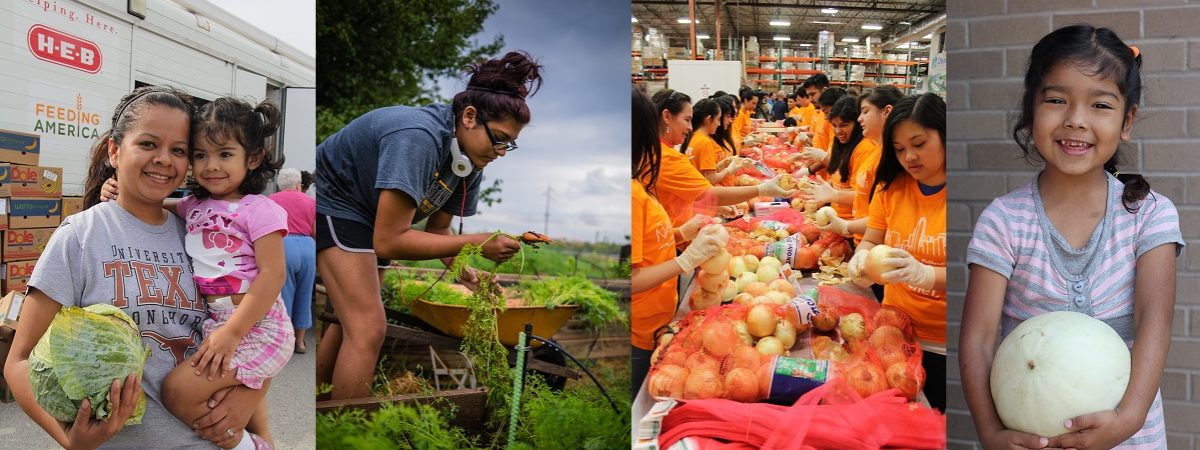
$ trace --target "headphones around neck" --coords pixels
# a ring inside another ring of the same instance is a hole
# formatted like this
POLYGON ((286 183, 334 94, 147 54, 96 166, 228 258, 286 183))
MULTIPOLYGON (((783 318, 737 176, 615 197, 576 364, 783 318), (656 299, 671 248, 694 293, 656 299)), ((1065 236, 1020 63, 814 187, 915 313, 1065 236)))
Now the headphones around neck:
POLYGON ((456 138, 452 138, 450 142, 451 164, 452 173, 460 177, 466 177, 471 174, 474 169, 473 165, 470 160, 461 149, 456 138))

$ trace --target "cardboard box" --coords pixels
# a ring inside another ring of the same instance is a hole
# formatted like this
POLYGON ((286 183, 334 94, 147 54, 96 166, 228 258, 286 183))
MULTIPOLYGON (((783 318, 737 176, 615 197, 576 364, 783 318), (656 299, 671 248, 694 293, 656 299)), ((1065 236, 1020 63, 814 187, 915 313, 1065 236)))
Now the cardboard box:
POLYGON ((3 242, 0 253, 3 261, 13 261, 35 259, 39 258, 56 228, 37 228, 33 229, 10 229, 2 232, 3 242))
POLYGON ((9 228, 8 222, 9 200, 8 198, 0 198, 0 230, 5 230, 9 228))
POLYGON ((74 197, 64 196, 62 199, 62 217, 65 218, 71 215, 83 211, 83 197, 74 197))
MULTIPOLYGON (((8 186, 0 186, 0 196, 7 187, 9 197, 38 198, 59 198, 62 194, 62 187, 63 169, 56 167, 32 166, 13 164, 8 164, 0 167, 0 175, 6 175, 2 172, 8 172, 8 186)), ((1 183, 4 177, 0 177, 1 183)))
POLYGON ((25 296, 24 292, 11 291, 0 300, 0 324, 14 330, 18 328, 17 327, 20 312, 24 302, 25 296))
POLYGON ((31 198, 10 198, 8 208, 9 212, 8 223, 8 228, 33 228, 56 227, 61 223, 61 212, 62 202, 60 198, 51 199, 31 198))
POLYGON ((0 162, 6 162, 36 166, 39 162, 40 150, 40 136, 38 135, 0 129, 0 162))
POLYGON ((32 273, 36 260, 27 260, 25 261, 14 261, 4 263, 4 277, 2 290, 6 292, 13 291, 25 292, 29 278, 32 273))

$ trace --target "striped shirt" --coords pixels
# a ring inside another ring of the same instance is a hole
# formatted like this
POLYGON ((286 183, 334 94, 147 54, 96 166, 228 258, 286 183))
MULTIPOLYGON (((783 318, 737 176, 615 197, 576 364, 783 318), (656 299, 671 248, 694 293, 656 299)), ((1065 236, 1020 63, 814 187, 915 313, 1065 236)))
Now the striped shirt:
MULTIPOLYGON (((1072 248, 1047 217, 1036 182, 1037 178, 1014 191, 993 201, 981 214, 967 251, 967 262, 995 271, 1008 279, 1001 321, 1002 337, 1006 335, 1021 322, 1034 316, 1053 311, 1077 311, 1107 322, 1132 347, 1134 335, 1133 307, 1136 260, 1144 253, 1159 246, 1174 243, 1178 254, 1183 245, 1176 208, 1168 198, 1153 191, 1137 204, 1136 213, 1128 213, 1121 200, 1124 185, 1108 174, 1109 202, 1104 216, 1084 246, 1078 249, 1072 248)), ((1125 449, 1166 448, 1166 439, 1162 411, 1161 395, 1157 394, 1142 429, 1118 448, 1125 449)))

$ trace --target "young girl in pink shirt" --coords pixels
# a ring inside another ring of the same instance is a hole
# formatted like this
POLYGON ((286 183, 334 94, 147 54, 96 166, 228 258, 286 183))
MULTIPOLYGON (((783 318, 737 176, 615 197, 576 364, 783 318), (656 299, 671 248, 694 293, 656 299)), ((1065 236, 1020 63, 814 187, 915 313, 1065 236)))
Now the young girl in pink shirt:
MULTIPOLYGON (((196 285, 208 304, 210 318, 203 323, 203 341, 193 356, 173 370, 163 383, 163 402, 170 412, 188 424, 206 414, 208 400, 216 391, 241 384, 253 389, 266 389, 270 380, 285 366, 294 351, 294 332, 280 295, 285 276, 283 238, 287 233, 287 212, 260 193, 282 164, 265 147, 266 140, 277 131, 280 112, 268 101, 255 106, 233 98, 220 98, 203 107, 192 122, 192 177, 187 184, 193 193, 177 203, 175 213, 186 221, 185 247, 192 260, 196 285)), ((269 436, 262 437, 231 428, 226 431, 232 439, 241 434, 237 448, 270 448, 269 436)), ((253 430, 266 430, 267 415, 265 403, 260 403, 246 428, 253 430)))

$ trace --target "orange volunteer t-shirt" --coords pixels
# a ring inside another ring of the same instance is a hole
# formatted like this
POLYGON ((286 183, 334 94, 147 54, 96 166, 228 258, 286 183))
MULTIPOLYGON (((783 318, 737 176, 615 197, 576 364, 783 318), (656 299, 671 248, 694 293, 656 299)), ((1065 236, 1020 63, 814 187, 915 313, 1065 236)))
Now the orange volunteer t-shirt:
MULTIPOLYGON (((947 259, 946 220, 946 187, 932 195, 924 195, 915 180, 906 174, 900 174, 887 190, 880 190, 870 204, 867 227, 884 230, 884 244, 908 251, 919 262, 936 267, 945 267, 947 259)), ((946 341, 946 292, 913 288, 906 284, 892 284, 885 289, 883 304, 899 308, 911 317, 919 339, 944 346, 946 341)))
MULTIPOLYGON (((675 257, 673 230, 668 216, 661 204, 647 193, 642 183, 636 180, 631 180, 632 201, 631 246, 631 264, 634 269, 653 266, 671 260, 675 257)), ((653 288, 632 295, 631 343, 636 347, 645 350, 654 350, 653 338, 655 330, 664 325, 668 324, 674 315, 677 302, 677 277, 672 277, 667 281, 653 288)))
MULTIPOLYGON (((721 161, 733 155, 722 147, 708 135, 702 132, 695 132, 689 142, 689 147, 687 150, 687 155, 695 168, 703 174, 704 171, 711 170, 717 170, 717 164, 721 161)), ((733 177, 731 176, 719 181, 718 185, 723 186, 733 186, 733 177)))
POLYGON ((813 125, 817 116, 818 112, 814 106, 810 104, 810 105, 803 107, 796 108, 799 110, 801 118, 802 118, 800 123, 804 125, 813 125))
MULTIPOLYGON (((843 182, 840 173, 836 170, 829 172, 829 180, 832 186, 841 190, 856 190, 855 200, 857 201, 857 190, 854 184, 856 176, 856 162, 861 162, 862 155, 870 153, 875 143, 863 137, 852 151, 849 174, 847 180, 843 182)), ((832 206, 838 214, 838 217, 847 220, 864 217, 866 216, 866 211, 861 215, 855 214, 854 203, 849 204, 833 203, 832 206)), ((861 235, 856 235, 856 242, 861 241, 861 235)))
POLYGON ((819 132, 815 134, 813 140, 814 146, 827 151, 831 149, 833 140, 835 139, 834 134, 833 125, 822 113, 814 128, 819 128, 819 132))
POLYGON ((656 197, 658 201, 666 211, 671 220, 672 227, 679 227, 693 216, 693 205, 702 196, 710 190, 712 186, 691 163, 688 157, 664 143, 660 143, 662 149, 659 175, 654 187, 656 197))
POLYGON ((740 109, 732 124, 732 129, 736 134, 738 142, 752 131, 750 126, 751 122, 751 114, 743 110, 740 109))
MULTIPOLYGON (((869 213, 869 203, 870 191, 875 179, 875 174, 881 155, 881 148, 878 142, 864 137, 851 156, 851 183, 855 191, 855 195, 852 210, 852 217, 856 219, 866 217, 869 213)), ((861 242, 862 234, 855 234, 855 243, 861 242)))

